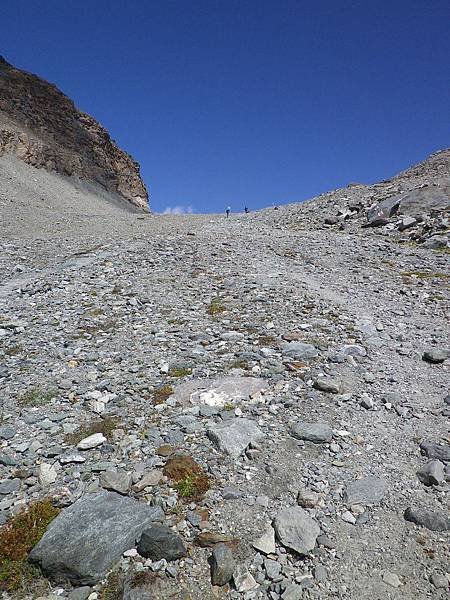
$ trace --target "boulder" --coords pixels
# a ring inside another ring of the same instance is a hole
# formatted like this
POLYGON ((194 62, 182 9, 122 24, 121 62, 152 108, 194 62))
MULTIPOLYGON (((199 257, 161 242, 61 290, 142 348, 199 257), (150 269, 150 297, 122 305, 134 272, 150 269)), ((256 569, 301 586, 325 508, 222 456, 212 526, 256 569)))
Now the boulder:
POLYGON ((137 547, 137 549, 140 555, 157 561, 163 559, 170 561, 176 560, 187 555, 187 549, 180 535, 165 525, 155 524, 143 531, 137 547))
POLYGON ((367 478, 358 479, 347 484, 344 493, 344 501, 349 506, 357 504, 366 505, 374 505, 380 503, 386 492, 387 486, 386 481, 380 478, 374 477, 365 477, 367 478))
POLYGON ((207 431, 207 435, 219 450, 235 458, 239 457, 251 442, 256 442, 262 439, 264 436, 263 432, 259 429, 255 422, 244 418, 237 418, 218 424, 207 431))
POLYGON ((92 585, 101 580, 110 569, 120 558, 123 552, 134 546, 144 530, 154 522, 164 518, 163 511, 158 507, 150 507, 133 499, 127 498, 113 492, 102 492, 86 495, 64 510, 52 521, 43 537, 33 549, 28 558, 31 562, 41 568, 45 575, 56 581, 69 581, 75 585, 92 585))
POLYGON ((316 443, 325 443, 330 442, 333 436, 333 431, 331 427, 324 423, 309 423, 301 421, 290 426, 290 434, 297 439, 301 440, 310 441, 316 443))
POLYGON ((276 517, 273 524, 277 537, 282 545, 304 555, 314 549, 318 535, 320 534, 320 528, 316 521, 312 519, 308 513, 300 507, 297 506, 283 509, 276 517))

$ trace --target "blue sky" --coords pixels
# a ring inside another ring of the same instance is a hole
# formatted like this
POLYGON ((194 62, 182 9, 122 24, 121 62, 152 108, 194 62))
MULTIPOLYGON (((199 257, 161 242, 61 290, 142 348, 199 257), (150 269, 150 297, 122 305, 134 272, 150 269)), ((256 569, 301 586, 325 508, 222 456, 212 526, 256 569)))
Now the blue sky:
POLYGON ((219 212, 229 205, 236 211, 302 200, 353 181, 372 182, 383 179, 449 145, 450 3, 446 0, 402 0, 382 1, 318 0, 314 2, 287 0, 128 0, 40 0, 0 0, 1 27, 0 54, 14 64, 57 84, 80 108, 96 117, 110 132, 112 137, 139 161, 155 212, 177 206, 189 207, 196 212, 219 212))

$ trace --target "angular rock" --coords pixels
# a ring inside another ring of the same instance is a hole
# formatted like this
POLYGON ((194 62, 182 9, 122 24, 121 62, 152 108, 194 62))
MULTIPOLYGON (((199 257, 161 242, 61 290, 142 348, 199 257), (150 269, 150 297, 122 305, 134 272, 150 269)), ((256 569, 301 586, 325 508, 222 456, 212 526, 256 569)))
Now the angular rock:
POLYGON ((40 567, 48 577, 57 581, 67 581, 79 585, 92 585, 101 580, 109 569, 119 560, 124 551, 134 546, 142 531, 154 522, 162 519, 164 515, 160 507, 150 507, 144 504, 111 492, 102 491, 98 493, 86 495, 64 510, 52 521, 43 537, 33 549, 29 557, 30 561, 40 567))
POLYGON ((7 425, 0 427, 0 439, 7 440, 9 440, 13 438, 16 434, 16 429, 11 426, 7 425))
POLYGON ((18 478, 13 478, 15 479, 11 479, 5 480, 0 482, 0 495, 6 495, 19 491, 20 487, 20 479, 18 478))
POLYGON ((331 427, 324 423, 309 423, 300 421, 291 425, 290 430, 290 434, 297 439, 309 441, 316 443, 326 443, 330 442, 333 436, 333 431, 331 427))
POLYGON ((342 387, 342 382, 336 379, 328 377, 318 377, 314 382, 314 388, 326 392, 336 394, 340 392, 342 387))
POLYGON ((100 485, 105 489, 117 492, 123 495, 125 495, 129 492, 131 484, 131 475, 123 471, 115 471, 109 470, 107 471, 103 471, 100 476, 100 485))
POLYGON ((365 505, 371 505, 378 504, 383 498, 387 489, 387 484, 385 480, 375 477, 367 477, 362 479, 358 479, 347 484, 344 493, 344 502, 349 506, 357 504, 365 505))
POLYGON ((156 524, 143 531, 138 544, 137 549, 140 555, 153 560, 157 560, 164 559, 168 561, 174 561, 187 555, 187 549, 180 535, 165 525, 156 524))
POLYGON ((423 360, 430 363, 437 364, 443 363, 448 357, 448 352, 444 350, 438 349, 431 349, 424 352, 422 356, 423 360))
POLYGON ((245 565, 237 565, 234 571, 233 576, 233 581, 237 591, 241 593, 244 593, 258 587, 258 585, 254 578, 245 565))
POLYGON ((76 445, 79 450, 86 450, 95 448, 103 444, 106 440, 105 436, 101 433, 96 433, 83 439, 76 445))
POLYGON ((421 453, 427 456, 428 458, 440 460, 442 462, 446 463, 450 462, 450 446, 446 445, 446 446, 439 444, 435 442, 422 442, 420 445, 421 453))
POLYGON ((252 542, 252 546, 257 550, 265 554, 274 554, 276 551, 275 536, 275 532, 272 526, 269 525, 263 534, 258 538, 252 542))
POLYGON ((38 479, 41 486, 46 487, 52 484, 56 481, 57 477, 57 472, 54 466, 50 464, 46 463, 40 463, 38 471, 38 479))
POLYGON ((251 442, 256 442, 264 438, 264 433, 258 427, 255 422, 244 418, 238 418, 218 424, 207 431, 207 435, 219 450, 235 458, 239 457, 251 442))
POLYGON ((404 516, 405 520, 409 521, 433 531, 446 531, 450 530, 450 517, 446 514, 440 511, 436 511, 414 507, 410 507, 405 511, 404 516))
POLYGON ((444 465, 441 461, 437 460, 430 461, 420 469, 416 472, 419 479, 423 484, 427 486, 438 485, 442 484, 445 480, 445 472, 444 465))
POLYGON ((260 394, 267 390, 268 386, 266 381, 262 379, 254 377, 220 377, 213 379, 206 379, 190 381, 177 386, 172 398, 180 404, 204 405, 214 407, 221 407, 228 403, 248 400, 252 397, 260 394))
POLYGON ((312 550, 315 546, 317 537, 320 533, 320 528, 316 521, 312 519, 308 513, 300 507, 291 507, 283 510, 275 517, 273 525, 278 539, 282 545, 295 551, 300 554, 306 554, 312 550))
POLYGON ((218 544, 213 550, 211 561, 211 580, 213 585, 222 586, 229 582, 232 578, 235 567, 235 562, 231 550, 224 544, 218 544))
POLYGON ((287 358, 299 361, 309 361, 315 358, 319 355, 319 351, 313 345, 296 341, 292 341, 285 345, 282 350, 282 354, 287 358))

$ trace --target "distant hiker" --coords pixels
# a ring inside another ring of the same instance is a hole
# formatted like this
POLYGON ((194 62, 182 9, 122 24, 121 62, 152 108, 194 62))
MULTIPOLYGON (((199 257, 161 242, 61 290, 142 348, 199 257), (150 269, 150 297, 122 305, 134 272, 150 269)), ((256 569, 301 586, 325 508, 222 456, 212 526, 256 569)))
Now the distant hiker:
POLYGON ((248 214, 249 210, 245 205, 244 212, 245 210, 245 214, 248 214))
POLYGON ((231 211, 231 207, 228 206, 226 210, 227 219, 229 216, 231 211))

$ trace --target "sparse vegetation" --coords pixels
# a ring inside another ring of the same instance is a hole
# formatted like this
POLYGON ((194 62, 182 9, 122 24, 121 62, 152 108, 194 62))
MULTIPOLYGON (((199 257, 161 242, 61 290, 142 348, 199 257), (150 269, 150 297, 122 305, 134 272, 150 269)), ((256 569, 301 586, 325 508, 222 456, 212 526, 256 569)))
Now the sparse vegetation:
POLYGON ((438 279, 446 279, 450 278, 450 274, 438 272, 420 271, 409 271, 407 272, 403 272, 402 275, 405 278, 416 278, 422 280, 437 278, 438 279))
POLYGON ((108 576, 100 591, 99 600, 121 600, 123 596, 123 581, 121 575, 116 571, 112 571, 108 576))
POLYGON ((111 438, 112 432, 120 426, 118 419, 113 417, 106 417, 108 418, 93 420, 83 425, 75 432, 66 436, 66 442, 75 445, 79 443, 83 439, 89 436, 98 433, 102 433, 109 441, 111 438))
POLYGON ((157 405, 164 403, 174 392, 174 388, 170 385, 167 384, 160 387, 153 391, 153 403, 157 405))
POLYGON ((18 398, 18 404, 22 406, 38 407, 44 405, 48 403, 59 394, 56 389, 50 389, 44 390, 38 387, 36 388, 32 388, 30 389, 18 398))
POLYGON ((207 313, 212 316, 215 316, 222 313, 226 311, 226 307, 223 302, 220 298, 213 298, 210 303, 207 309, 207 313))
POLYGON ((31 550, 38 542, 45 532, 49 524, 57 515, 59 511, 52 504, 50 499, 45 499, 34 503, 14 517, 0 529, 0 590, 10 593, 27 590, 32 583, 40 578, 40 572, 27 561, 28 556, 31 550))
POLYGON ((169 369, 168 374, 171 377, 175 378, 179 378, 187 376, 192 374, 192 369, 185 367, 173 367, 169 369))

